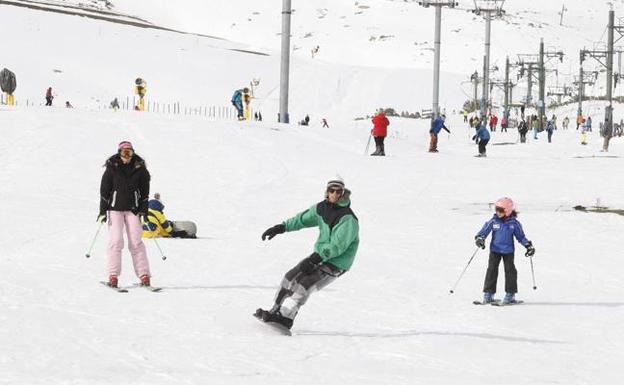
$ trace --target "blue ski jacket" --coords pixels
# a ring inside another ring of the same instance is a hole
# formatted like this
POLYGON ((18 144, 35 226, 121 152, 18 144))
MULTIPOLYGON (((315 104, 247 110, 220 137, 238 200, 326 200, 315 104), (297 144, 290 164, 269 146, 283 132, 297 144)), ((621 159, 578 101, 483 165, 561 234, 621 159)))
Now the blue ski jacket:
POLYGON ((488 130, 485 126, 481 125, 480 125, 476 133, 477 138, 478 138, 481 140, 489 140, 490 138, 490 134, 488 130))
POLYGON ((514 244, 513 240, 514 236, 525 248, 531 243, 526 237, 519 221, 514 217, 501 219, 495 214, 492 219, 486 222, 483 227, 476 236, 486 239, 490 232, 492 232, 492 237, 490 245, 490 250, 493 252, 505 254, 509 254, 514 252, 514 244))
POLYGON ((448 129, 445 125, 444 119, 442 117, 438 117, 433 121, 431 126, 430 133, 439 134, 439 132, 443 129, 450 133, 448 129))
POLYGON ((231 101, 232 103, 237 104, 242 102, 242 94, 241 90, 236 90, 233 95, 231 101))

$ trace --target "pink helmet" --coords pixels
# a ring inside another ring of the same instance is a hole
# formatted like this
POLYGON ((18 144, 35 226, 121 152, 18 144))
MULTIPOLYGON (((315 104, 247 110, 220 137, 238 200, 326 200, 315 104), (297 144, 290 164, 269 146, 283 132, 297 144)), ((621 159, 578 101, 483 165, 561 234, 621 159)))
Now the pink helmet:
POLYGON ((507 217, 511 215, 514 209, 514 205, 513 201, 509 198, 508 197, 504 197, 499 199, 495 202, 495 207, 496 209, 501 208, 507 217))

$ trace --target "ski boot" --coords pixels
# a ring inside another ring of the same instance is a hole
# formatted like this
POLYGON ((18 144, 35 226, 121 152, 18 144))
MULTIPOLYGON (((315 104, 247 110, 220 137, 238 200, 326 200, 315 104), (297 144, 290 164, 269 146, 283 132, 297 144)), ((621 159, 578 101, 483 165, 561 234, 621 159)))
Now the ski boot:
POLYGON ((113 288, 118 288, 118 277, 113 275, 111 275, 110 277, 109 275, 108 286, 109 286, 113 288))
POLYGON ((515 298, 515 294, 513 293, 506 293, 504 298, 503 300, 503 304, 510 304, 517 303, 516 299, 515 298))
POLYGON ((148 275, 144 275, 140 277, 140 281, 141 281, 140 285, 143 286, 147 286, 147 287, 151 286, 150 278, 148 275))
POLYGON ((293 320, 289 318, 282 316, 279 311, 271 312, 260 308, 256 310, 254 316, 266 322, 271 322, 279 324, 287 329, 291 329, 293 324, 293 320))
POLYGON ((486 292, 484 292, 483 301, 483 303, 488 304, 486 303, 491 303, 495 302, 494 295, 494 293, 486 292))

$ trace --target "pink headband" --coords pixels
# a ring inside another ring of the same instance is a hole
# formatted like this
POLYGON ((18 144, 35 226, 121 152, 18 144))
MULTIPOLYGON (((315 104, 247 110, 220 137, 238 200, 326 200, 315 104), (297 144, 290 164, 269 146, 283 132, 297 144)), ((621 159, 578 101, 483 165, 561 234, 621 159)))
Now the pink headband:
POLYGON ((118 150, 127 149, 132 149, 133 151, 133 147, 131 143, 132 142, 127 141, 121 141, 118 146, 118 150))

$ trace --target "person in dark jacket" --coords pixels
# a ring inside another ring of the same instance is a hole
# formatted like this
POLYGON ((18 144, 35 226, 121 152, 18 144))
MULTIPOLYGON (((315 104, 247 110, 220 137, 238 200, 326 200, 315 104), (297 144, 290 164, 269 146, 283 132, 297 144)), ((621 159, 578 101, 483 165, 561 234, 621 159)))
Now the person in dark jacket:
POLYGON ((257 309, 254 315, 263 321, 276 323, 287 329, 291 328, 295 317, 301 306, 305 304, 311 294, 322 289, 351 268, 359 245, 359 227, 358 220, 350 207, 350 191, 346 189, 343 179, 338 177, 329 181, 326 188, 325 199, 321 202, 285 221, 266 230, 262 235, 262 240, 271 239, 277 235, 286 232, 296 231, 308 227, 318 227, 320 232, 312 254, 301 261, 293 268, 285 274, 275 298, 275 302, 271 310, 257 309))
POLYGON ((387 128, 389 124, 389 121, 385 115, 383 109, 379 109, 377 115, 372 118, 373 128, 371 132, 374 138, 376 146, 376 150, 370 155, 375 156, 385 156, 385 152, 384 141, 387 134, 387 128))
POLYGON ((518 131, 520 135, 520 141, 521 143, 525 143, 526 141, 526 135, 528 132, 528 127, 527 122, 523 119, 522 119, 518 126, 518 131))
POLYGON ((482 228, 475 237, 475 245, 485 250, 485 239, 492 231, 492 239, 490 245, 490 250, 489 261, 483 289, 484 295, 483 303, 490 303, 495 301, 494 296, 496 289, 498 270, 501 259, 503 260, 505 273, 505 288, 506 294, 502 303, 516 303, 515 296, 517 292, 517 271, 514 264, 514 236, 526 249, 525 257, 531 257, 536 253, 531 241, 526 238, 521 224, 517 219, 517 214, 514 208, 514 202, 509 198, 505 197, 495 201, 495 214, 492 219, 486 222, 482 228))
POLYGON ((125 228, 128 239, 128 247, 132 257, 135 273, 143 286, 150 286, 150 270, 145 246, 142 240, 142 228, 141 223, 147 223, 148 202, 150 183, 150 175, 142 158, 134 152, 132 144, 126 140, 118 144, 118 152, 107 160, 105 164, 105 170, 101 180, 100 191, 100 211, 97 220, 102 223, 107 222, 109 229, 108 256, 108 269, 109 277, 108 284, 112 287, 118 287, 118 278, 121 272, 121 256, 124 242, 123 233, 125 228))
POLYGON ((430 134, 430 143, 429 152, 438 153, 437 147, 438 139, 438 135, 442 129, 446 130, 450 135, 450 131, 445 125, 445 115, 439 115, 436 119, 432 121, 431 128, 429 132, 430 134))
POLYGON ((45 95, 46 102, 46 106, 52 106, 54 95, 53 97, 53 92, 51 87, 49 87, 46 92, 46 97, 45 95))

